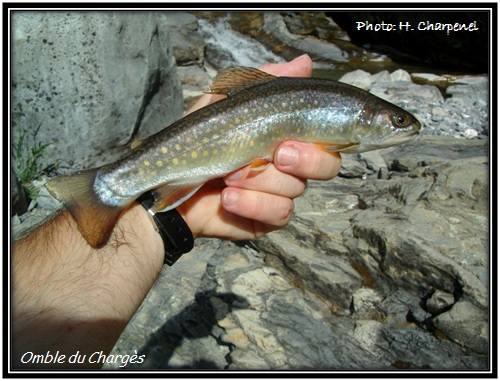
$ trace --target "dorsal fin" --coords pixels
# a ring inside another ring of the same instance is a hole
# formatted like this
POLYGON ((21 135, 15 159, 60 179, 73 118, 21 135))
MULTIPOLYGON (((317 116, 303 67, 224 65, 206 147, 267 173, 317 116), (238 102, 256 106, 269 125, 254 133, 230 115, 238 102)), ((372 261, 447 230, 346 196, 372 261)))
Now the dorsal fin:
POLYGON ((228 95, 245 89, 249 87, 275 80, 277 77, 254 68, 242 67, 229 67, 220 71, 215 78, 209 91, 205 93, 214 94, 224 94, 228 95))

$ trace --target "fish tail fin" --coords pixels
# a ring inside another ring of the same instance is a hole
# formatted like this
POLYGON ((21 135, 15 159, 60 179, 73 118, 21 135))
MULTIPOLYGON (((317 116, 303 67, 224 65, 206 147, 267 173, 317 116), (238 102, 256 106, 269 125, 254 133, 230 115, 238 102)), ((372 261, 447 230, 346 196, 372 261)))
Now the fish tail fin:
POLYGON ((46 186, 50 193, 63 203, 65 207, 76 221, 79 231, 92 248, 98 248, 102 247, 106 244, 119 217, 126 207, 115 207, 107 205, 102 202, 94 191, 93 187, 97 169, 89 169, 67 176, 60 176, 49 180, 46 186))

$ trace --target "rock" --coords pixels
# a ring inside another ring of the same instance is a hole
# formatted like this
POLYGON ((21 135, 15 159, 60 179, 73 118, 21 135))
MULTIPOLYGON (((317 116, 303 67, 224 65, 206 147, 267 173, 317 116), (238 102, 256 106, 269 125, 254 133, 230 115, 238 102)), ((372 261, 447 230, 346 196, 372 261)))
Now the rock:
POLYGON ((45 181, 33 181, 33 185, 37 187, 38 191, 38 196, 36 199, 38 206, 46 210, 50 211, 54 211, 62 207, 62 204, 50 194, 46 188, 44 187, 45 181))
POLYGON ((372 84, 372 76, 368 73, 362 70, 357 70, 344 74, 338 81, 349 84, 367 90, 372 84))
POLYGON ((358 154, 358 159, 360 163, 362 163, 370 170, 378 176, 378 178, 385 178, 387 169, 387 165, 384 159, 379 151, 371 151, 358 154))
POLYGON ((349 41, 348 35, 336 25, 332 19, 328 17, 327 18, 323 12, 281 12, 281 14, 288 30, 292 33, 298 35, 306 35, 304 36, 312 35, 320 39, 332 42, 339 40, 349 41))
POLYGON ((371 75, 371 82, 374 83, 383 83, 392 82, 391 74, 390 74, 388 70, 383 70, 379 72, 371 75))
POLYGON ((339 175, 346 178, 365 178, 369 173, 373 172, 364 165, 354 157, 348 156, 342 161, 342 163, 339 175))
POLYGON ((433 322, 437 329, 447 336, 448 338, 465 347, 470 348, 481 354, 487 354, 489 350, 489 327, 487 315, 487 310, 481 310, 469 301, 460 301, 455 304, 451 310, 443 313, 434 318, 433 322))
POLYGON ((208 90, 212 82, 211 76, 202 68, 196 65, 192 65, 190 66, 184 66, 178 68, 178 73, 180 78, 183 85, 188 85, 206 90, 208 90))
POLYGON ((383 83, 375 83, 371 86, 368 87, 368 90, 375 95, 390 102, 400 105, 407 104, 415 101, 416 100, 421 100, 430 103, 442 102, 444 99, 437 87, 428 85, 416 85, 408 82, 398 81, 399 82, 383 83))
POLYGON ((322 60, 326 60, 338 62, 348 62, 348 54, 335 45, 319 39, 308 36, 302 36, 299 38, 288 30, 287 26, 281 14, 277 12, 265 12, 263 16, 264 18, 264 23, 263 30, 272 35, 277 39, 286 45, 290 46, 299 51, 312 54, 316 58, 322 60))
POLYGON ((10 174, 10 183, 12 206, 12 215, 21 215, 26 212, 28 207, 26 197, 24 190, 13 169, 11 167, 10 174))
POLYGON ((446 91, 448 95, 463 94, 470 94, 470 92, 481 92, 486 93, 489 89, 489 79, 485 76, 462 76, 454 78, 450 83, 450 86, 448 86, 446 91))
POLYGON ((203 93, 209 89, 212 82, 212 78, 207 72, 207 71, 197 65, 192 65, 190 66, 177 67, 178 73, 181 79, 184 102, 184 110, 187 111, 203 94, 203 93))
POLYGON ((391 73, 390 77, 393 82, 399 81, 408 82, 412 82, 411 77, 409 73, 402 69, 399 69, 391 73))
POLYGON ((399 288, 394 291, 390 291, 386 293, 384 299, 376 307, 382 312, 388 326, 396 328, 405 327, 411 324, 417 323, 424 326, 426 320, 429 316, 420 306, 421 301, 420 297, 409 292, 402 288, 399 288))
POLYGON ((432 313, 435 314, 439 313, 453 305, 455 301, 455 297, 452 294, 438 290, 437 289, 427 301, 426 306, 427 310, 432 313))
POLYGON ((116 160, 136 137, 149 135, 158 131, 182 116, 182 96, 167 32, 162 23, 162 15, 155 12, 76 12, 16 12, 12 19, 13 84, 12 97, 14 127, 27 132, 27 137, 43 144, 53 143, 47 147, 41 165, 61 161, 61 168, 69 167, 73 170, 116 160), (33 136, 35 127, 40 125, 37 137, 33 136))
POLYGON ((229 243, 216 240, 203 240, 174 266, 165 269, 152 291, 122 336, 113 353, 125 354, 139 348, 148 360, 146 365, 135 365, 136 369, 157 368, 284 369, 487 369, 487 316, 483 313, 488 307, 488 248, 487 145, 479 140, 467 142, 454 138, 424 136, 419 141, 379 152, 388 164, 396 158, 408 164, 404 173, 390 168, 387 180, 337 178, 330 182, 311 182, 304 196, 296 200, 295 216, 287 227, 252 242, 229 243))
POLYGON ((174 57, 178 66, 203 65, 204 57, 205 42, 198 30, 199 27, 196 16, 186 12, 163 12, 162 25, 166 30, 169 35, 170 40, 174 57))
POLYGON ((470 128, 466 128, 463 132, 463 136, 466 138, 472 138, 477 137, 479 133, 474 129, 470 128))
POLYGON ((357 290, 353 293, 352 304, 352 308, 354 312, 358 313, 361 311, 368 311, 372 309, 375 309, 378 304, 382 301, 382 297, 374 290, 370 288, 366 287, 362 287, 357 290))

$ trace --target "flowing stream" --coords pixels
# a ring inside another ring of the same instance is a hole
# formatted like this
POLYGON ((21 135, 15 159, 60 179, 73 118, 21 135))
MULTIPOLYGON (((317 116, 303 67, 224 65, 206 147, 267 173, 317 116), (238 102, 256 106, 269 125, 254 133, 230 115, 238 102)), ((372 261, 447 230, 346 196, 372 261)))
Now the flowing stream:
POLYGON ((203 19, 198 20, 200 31, 205 40, 210 58, 210 64, 217 68, 221 68, 229 66, 241 66, 256 67, 271 62, 284 62, 284 59, 271 52, 263 45, 254 39, 248 37, 233 30, 228 23, 228 17, 223 17, 213 23, 203 19))
MULTIPOLYGON (((255 67, 272 62, 285 62, 283 58, 275 54, 255 39, 247 36, 233 29, 229 23, 230 15, 212 21, 198 18, 199 30, 205 40, 207 52, 206 56, 208 63, 216 69, 220 69, 229 66, 240 66, 255 67)), ((346 51, 351 58, 349 62, 315 62, 313 76, 337 80, 344 74, 359 69, 364 70, 373 74, 385 70, 392 72, 398 69, 403 69, 410 73, 430 73, 439 75, 448 74, 466 74, 456 70, 433 66, 424 66, 411 62, 393 62, 389 60, 361 60, 352 52, 346 51)))

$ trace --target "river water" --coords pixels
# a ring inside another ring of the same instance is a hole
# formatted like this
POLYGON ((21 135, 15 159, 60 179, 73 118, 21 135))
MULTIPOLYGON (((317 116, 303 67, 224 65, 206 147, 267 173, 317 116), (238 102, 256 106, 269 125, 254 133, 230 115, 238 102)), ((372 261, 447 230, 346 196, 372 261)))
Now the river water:
MULTIPOLYGON (((220 18, 215 21, 211 21, 204 19, 198 18, 199 30, 205 40, 207 52, 206 58, 210 65, 217 69, 229 66, 240 66, 257 67, 269 62, 285 62, 283 58, 275 54, 256 39, 245 35, 234 30, 229 23, 230 15, 220 18)), ((467 74, 444 68, 429 66, 421 66, 411 62, 394 62, 381 54, 379 58, 372 61, 358 58, 352 59, 349 63, 341 62, 315 62, 313 76, 337 80, 346 73, 359 69, 366 71, 372 74, 385 70, 392 72, 398 69, 403 69, 410 73, 421 73, 457 75, 467 74)))
POLYGON ((284 62, 285 60, 270 51, 261 43, 232 29, 228 22, 229 15, 218 20, 213 23, 204 19, 198 19, 200 31, 205 40, 207 48, 207 54, 211 64, 217 68, 221 68, 229 66, 242 66, 253 67, 260 66, 266 63, 275 62, 284 62))

